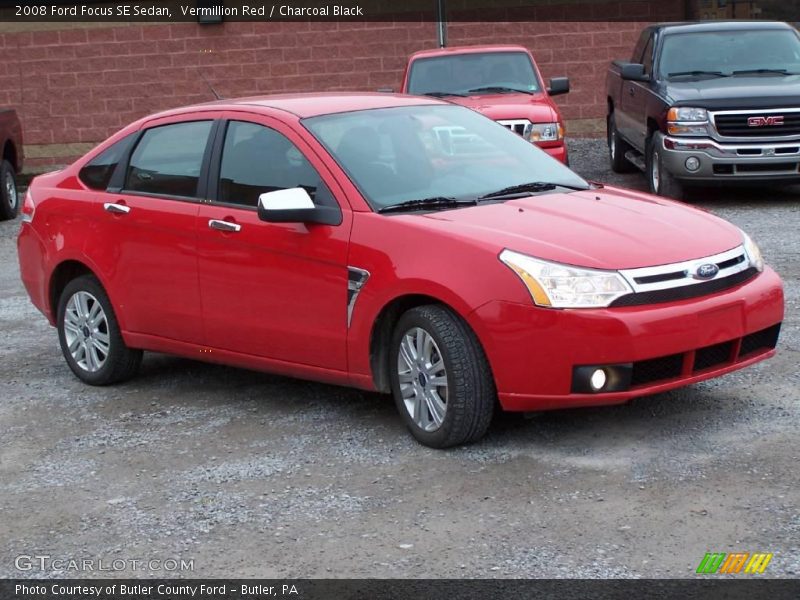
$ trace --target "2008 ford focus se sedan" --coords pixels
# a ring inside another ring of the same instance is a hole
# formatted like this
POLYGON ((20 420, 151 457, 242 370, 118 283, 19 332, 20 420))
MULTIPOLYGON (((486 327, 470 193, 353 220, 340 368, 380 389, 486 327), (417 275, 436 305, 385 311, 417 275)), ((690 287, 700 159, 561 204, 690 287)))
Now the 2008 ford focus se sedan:
POLYGON ((134 376, 145 349, 393 394, 410 432, 425 445, 445 447, 477 440, 485 433, 495 410, 526 411, 616 403, 715 377, 774 355, 784 306, 781 279, 765 264, 755 243, 738 228, 701 210, 652 196, 589 183, 528 142, 472 110, 431 99, 381 94, 329 94, 245 98, 172 110, 134 122, 66 169, 34 178, 24 199, 18 245, 22 278, 33 303, 56 327, 66 363, 83 382, 103 386, 134 376))

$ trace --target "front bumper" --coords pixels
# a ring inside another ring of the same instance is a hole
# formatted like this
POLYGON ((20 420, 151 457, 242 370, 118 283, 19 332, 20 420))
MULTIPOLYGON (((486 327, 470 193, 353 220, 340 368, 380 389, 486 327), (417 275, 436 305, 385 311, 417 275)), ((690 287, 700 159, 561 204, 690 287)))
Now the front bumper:
POLYGON ((782 321, 784 312, 782 284, 775 272, 768 269, 742 285, 716 294, 684 301, 624 308, 557 310, 504 302, 491 302, 473 312, 470 320, 484 345, 495 379, 501 404, 505 410, 524 411, 622 403, 636 397, 664 391, 721 375, 767 358, 775 354, 770 344, 757 344, 764 334, 782 321), (639 371, 628 389, 614 392, 576 393, 572 392, 574 368, 586 365, 613 365, 630 364, 639 371))
POLYGON ((800 141, 773 143, 758 142, 722 143, 709 138, 673 137, 659 134, 658 143, 662 150, 663 166, 679 180, 723 183, 730 180, 739 183, 743 181, 800 181, 800 141), (699 168, 693 171, 686 167, 686 160, 693 156, 699 160, 699 168))
POLYGON ((562 140, 561 142, 550 142, 542 144, 538 146, 552 157, 569 166, 568 152, 565 144, 562 140))

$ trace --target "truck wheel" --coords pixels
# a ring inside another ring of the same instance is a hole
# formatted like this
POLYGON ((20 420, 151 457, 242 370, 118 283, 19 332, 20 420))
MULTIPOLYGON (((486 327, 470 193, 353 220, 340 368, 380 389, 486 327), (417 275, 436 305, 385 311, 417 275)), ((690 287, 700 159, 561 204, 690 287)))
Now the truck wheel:
POLYGON ((436 448, 444 448, 476 441, 485 435, 492 418, 496 399, 494 380, 484 352, 474 332, 453 312, 441 306, 425 305, 410 310, 401 317, 393 334, 390 358, 391 387, 397 407, 413 436, 424 445, 436 448))
POLYGON ((125 345, 110 300, 98 280, 90 274, 73 279, 64 289, 59 300, 57 314, 57 326, 61 348, 69 367, 79 379, 90 385, 103 386, 123 381, 134 376, 138 370, 142 359, 142 351, 129 348, 125 345))
POLYGON ((661 196, 681 200, 684 196, 684 192, 683 185, 664 166, 660 148, 655 137, 651 136, 647 141, 646 164, 646 173, 649 191, 654 194, 661 196))
POLYGON ((620 137, 616 127, 614 115, 612 112, 607 118, 607 139, 611 169, 617 173, 625 173, 632 172, 635 168, 625 157, 625 153, 632 148, 620 137))
POLYGON ((14 219, 17 215, 19 204, 16 183, 15 173, 13 167, 8 161, 2 160, 0 163, 0 220, 7 220, 14 219))

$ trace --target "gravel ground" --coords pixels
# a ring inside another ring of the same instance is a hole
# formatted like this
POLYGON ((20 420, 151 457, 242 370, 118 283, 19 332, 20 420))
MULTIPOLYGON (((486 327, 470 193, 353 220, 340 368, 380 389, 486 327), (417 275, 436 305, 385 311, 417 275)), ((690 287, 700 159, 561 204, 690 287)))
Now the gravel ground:
MULTIPOLYGON (((739 192, 702 192, 692 201, 748 230, 786 282, 787 316, 777 358, 739 373, 617 407, 553 412, 526 419, 513 414, 500 417, 483 443, 448 451, 432 451, 411 441, 387 397, 154 354, 146 356, 140 376, 127 384, 101 389, 84 386, 71 375, 60 354, 55 333, 29 303, 18 277, 15 242, 18 222, 0 223, 0 327, 5 341, 0 348, 0 577, 59 575, 53 570, 18 572, 13 565, 18 555, 48 554, 54 558, 194 560, 194 571, 169 574, 211 577, 691 577, 704 552, 758 551, 775 553, 766 575, 796 577, 800 573, 799 444, 800 280, 800 191, 761 189, 739 192)), ((586 177, 643 188, 642 175, 610 176, 601 140, 572 140, 572 166, 586 177)), ((164 575, 165 570, 127 570, 133 576, 164 575)))

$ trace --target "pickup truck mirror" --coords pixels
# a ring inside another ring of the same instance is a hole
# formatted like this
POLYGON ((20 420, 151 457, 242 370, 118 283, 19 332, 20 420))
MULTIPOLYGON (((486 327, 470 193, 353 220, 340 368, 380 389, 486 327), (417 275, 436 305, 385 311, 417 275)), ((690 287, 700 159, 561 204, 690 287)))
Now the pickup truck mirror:
POLYGON ((559 95, 567 93, 570 91, 570 83, 569 78, 565 77, 555 77, 550 79, 549 86, 547 90, 548 94, 551 96, 559 95))
POLYGON ((337 206, 316 206, 307 191, 301 187, 296 187, 272 191, 261 194, 258 199, 258 218, 263 221, 277 223, 315 223, 331 225, 339 225, 342 220, 341 212, 337 206))
POLYGON ((626 63, 621 66, 620 75, 623 80, 638 81, 649 81, 650 77, 645 72, 644 65, 636 63, 626 63))

